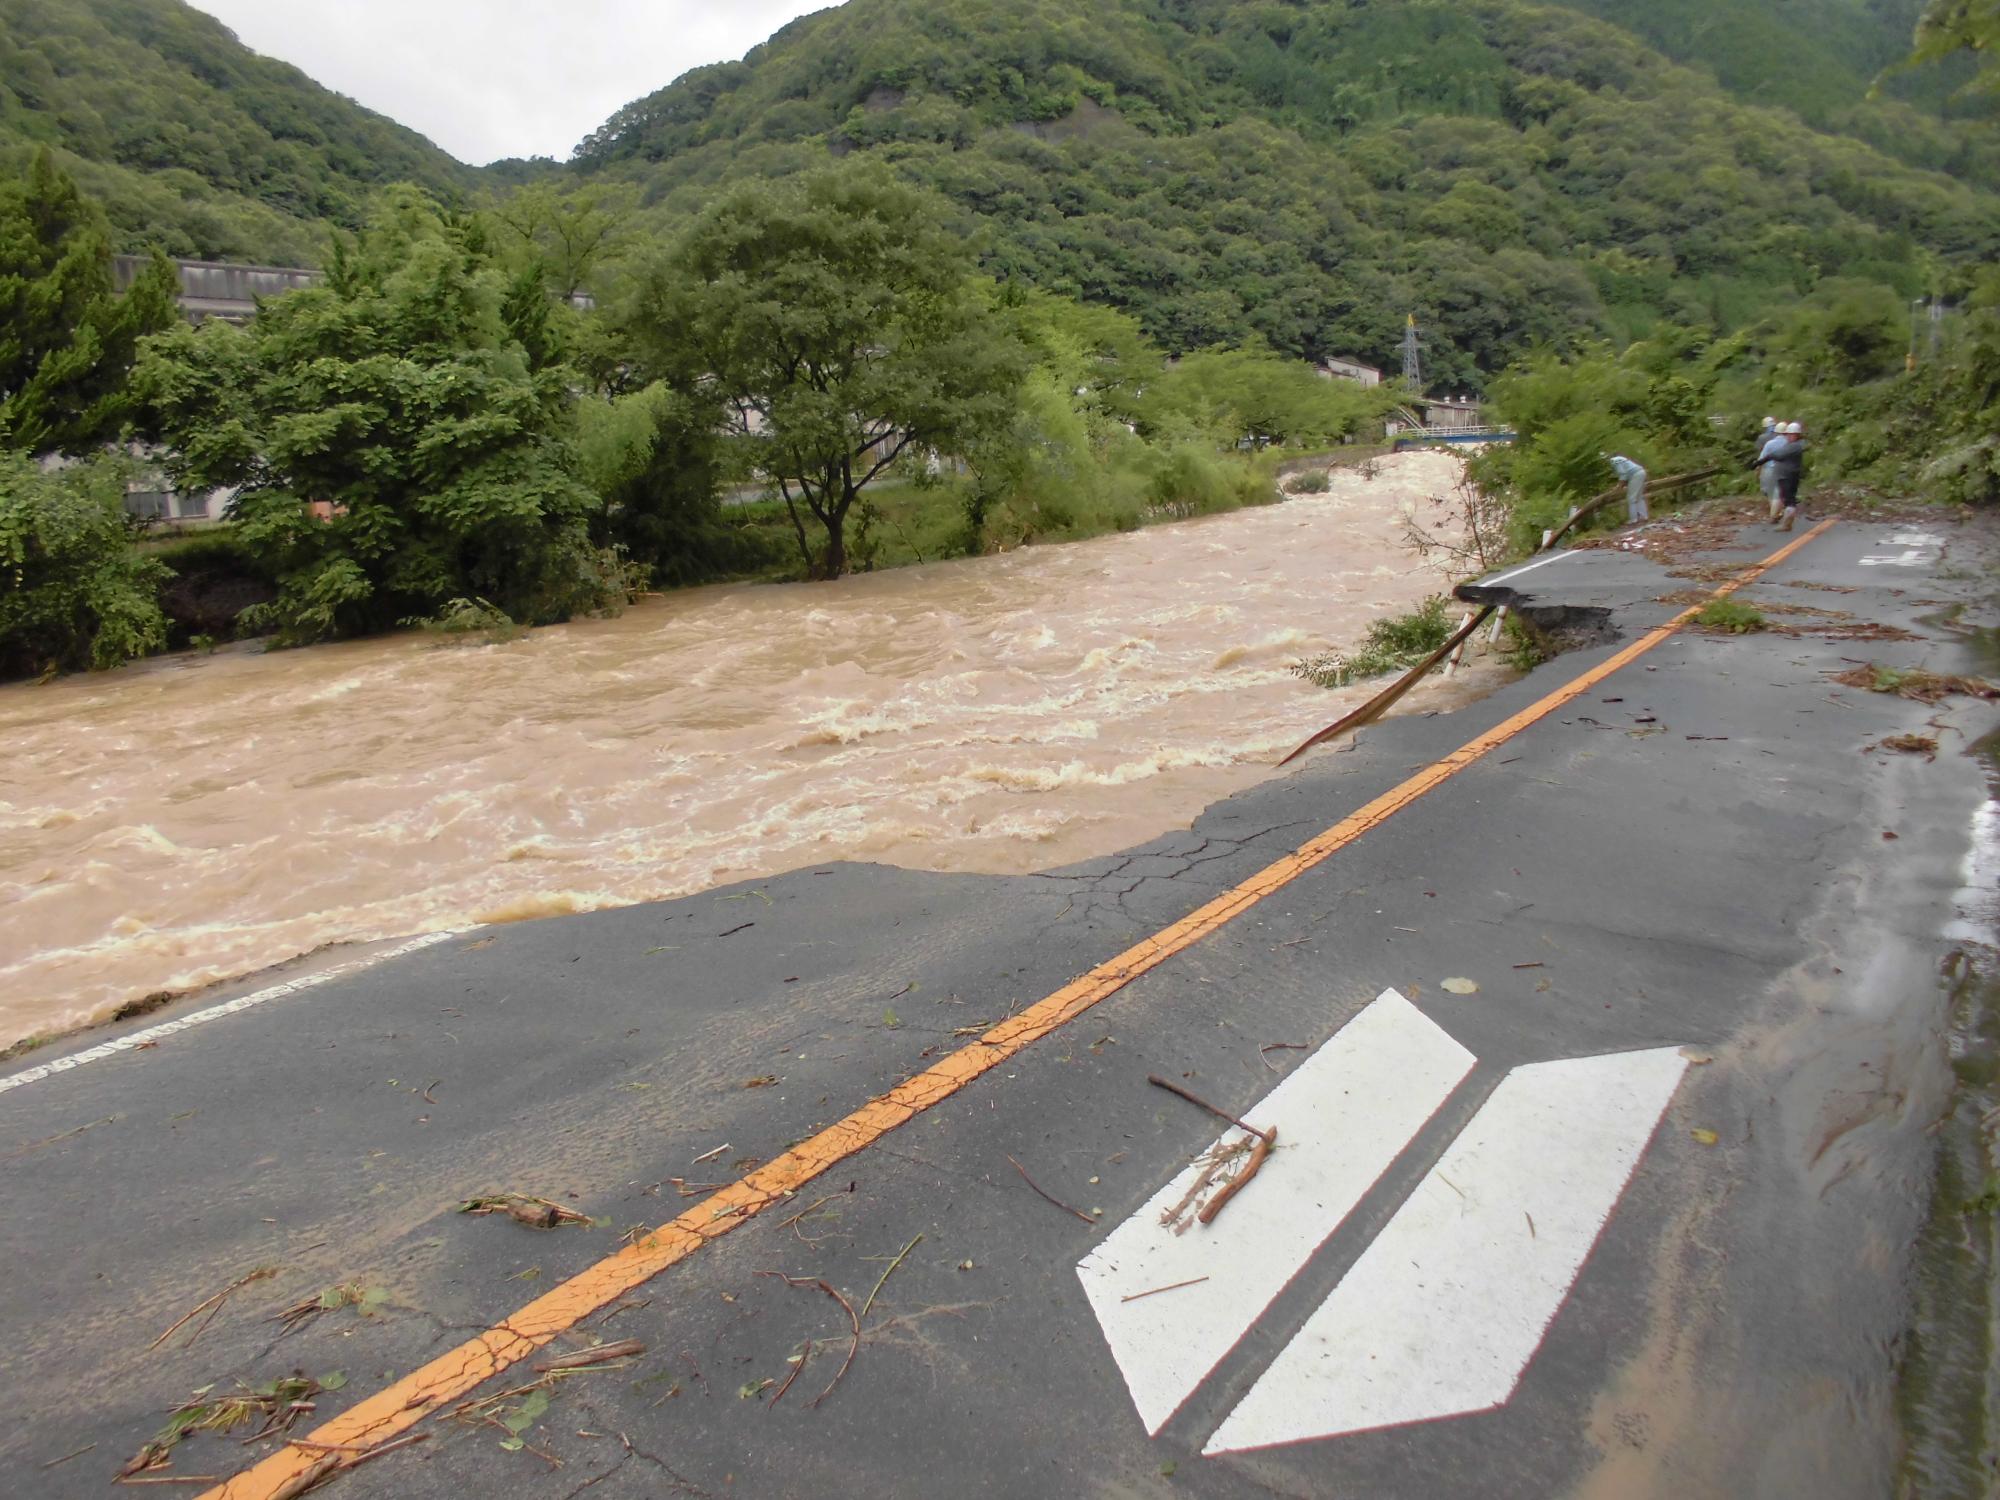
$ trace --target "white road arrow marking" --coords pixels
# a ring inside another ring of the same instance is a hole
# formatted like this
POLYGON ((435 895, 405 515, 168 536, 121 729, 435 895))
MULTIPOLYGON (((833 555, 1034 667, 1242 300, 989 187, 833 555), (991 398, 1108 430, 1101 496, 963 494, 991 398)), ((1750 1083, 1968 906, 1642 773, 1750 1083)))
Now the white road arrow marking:
POLYGON ((1945 544, 1941 537, 1919 531, 1898 532, 1877 542, 1878 546, 1904 548, 1900 554, 1891 556, 1878 555, 1864 557, 1858 561, 1861 566, 1918 566, 1928 561, 1926 550, 1941 550, 1945 544))
MULTIPOLYGON (((1161 1222, 1187 1195, 1204 1170, 1199 1163, 1180 1173, 1078 1265, 1078 1273, 1147 1430, 1156 1433, 1338 1226, 1474 1066, 1475 1057, 1394 990, 1385 991, 1242 1118, 1260 1128, 1276 1125, 1279 1146, 1254 1180, 1208 1227, 1180 1219, 1180 1233, 1161 1222), (1137 1295, 1191 1281, 1196 1283, 1148 1296, 1137 1295)), ((1217 1143, 1243 1139, 1232 1130, 1217 1143)))
POLYGON ((1357 1263, 1226 1420, 1203 1451, 1212 1455, 1488 1410, 1508 1401, 1621 1196, 1687 1065, 1675 1048, 1531 1064, 1513 1070, 1357 1263))

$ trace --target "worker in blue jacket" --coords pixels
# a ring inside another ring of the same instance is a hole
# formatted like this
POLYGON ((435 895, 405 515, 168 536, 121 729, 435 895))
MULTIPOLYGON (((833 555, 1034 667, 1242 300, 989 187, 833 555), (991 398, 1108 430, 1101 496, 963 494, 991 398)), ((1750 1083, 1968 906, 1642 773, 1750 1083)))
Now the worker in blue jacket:
POLYGON ((1768 502, 1769 518, 1773 523, 1778 521, 1781 507, 1777 490, 1774 466, 1764 458, 1766 450, 1775 443, 1782 441, 1778 419, 1766 415, 1753 447, 1753 453, 1757 456, 1752 465, 1758 469, 1759 489, 1768 502))
POLYGON ((1647 471, 1635 461, 1622 455, 1608 456, 1608 463, 1618 477, 1627 483, 1628 524, 1633 524, 1650 519, 1645 491, 1647 480, 1647 471))
POLYGON ((1759 460, 1771 464, 1778 487, 1778 507, 1784 514, 1772 517, 1772 525, 1788 532, 1798 517, 1798 487, 1806 475, 1806 429, 1797 422, 1787 422, 1780 430, 1782 441, 1767 445, 1759 460))

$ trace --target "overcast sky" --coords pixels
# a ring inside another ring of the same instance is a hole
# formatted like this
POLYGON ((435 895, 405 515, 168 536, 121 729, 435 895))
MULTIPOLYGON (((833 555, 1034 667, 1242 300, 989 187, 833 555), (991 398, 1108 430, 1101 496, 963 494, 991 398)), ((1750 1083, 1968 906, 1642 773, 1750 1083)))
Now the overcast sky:
POLYGON ((504 157, 544 155, 565 159, 577 143, 623 105, 658 89, 692 67, 739 57, 791 19, 829 6, 834 0, 192 0, 257 52, 295 64, 321 84, 422 133, 459 159, 478 165, 504 157))

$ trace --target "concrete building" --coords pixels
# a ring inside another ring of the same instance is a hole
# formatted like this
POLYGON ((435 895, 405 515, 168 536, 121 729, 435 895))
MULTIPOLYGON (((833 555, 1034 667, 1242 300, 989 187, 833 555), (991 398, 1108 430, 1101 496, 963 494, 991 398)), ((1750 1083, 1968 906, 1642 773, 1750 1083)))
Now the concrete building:
POLYGON ((1323 378, 1348 380, 1366 387, 1380 386, 1384 378, 1381 370, 1354 361, 1338 358, 1327 358, 1317 368, 1323 378))
POLYGON ((1469 395, 1428 398, 1417 404, 1418 414, 1422 416, 1427 430, 1459 430, 1481 426, 1480 405, 1477 399, 1469 395))
MULTIPOLYGON (((176 260, 175 264, 180 280, 179 303, 191 322, 199 323, 213 318, 237 323, 248 321, 255 313, 257 300, 318 284, 324 277, 316 270, 194 260, 176 260)), ((120 293, 129 288, 149 263, 149 257, 138 255, 114 255, 113 260, 114 283, 120 293)))

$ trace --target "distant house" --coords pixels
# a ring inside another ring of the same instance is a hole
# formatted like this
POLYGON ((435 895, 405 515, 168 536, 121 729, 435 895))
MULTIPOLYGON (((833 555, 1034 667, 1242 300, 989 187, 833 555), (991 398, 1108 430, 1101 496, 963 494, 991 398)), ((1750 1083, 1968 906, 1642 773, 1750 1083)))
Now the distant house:
POLYGON ((1323 378, 1348 380, 1366 387, 1379 386, 1383 381, 1383 374, 1381 370, 1354 361, 1337 358, 1329 358, 1322 361, 1318 367, 1318 372, 1323 378))

